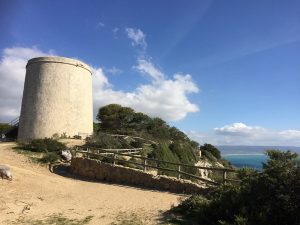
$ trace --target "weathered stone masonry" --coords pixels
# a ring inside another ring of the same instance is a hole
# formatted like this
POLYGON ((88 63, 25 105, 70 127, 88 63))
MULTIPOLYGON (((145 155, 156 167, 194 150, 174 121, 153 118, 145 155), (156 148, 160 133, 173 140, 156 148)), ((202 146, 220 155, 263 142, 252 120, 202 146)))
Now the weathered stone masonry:
POLYGON ((74 174, 78 175, 92 179, 96 179, 102 181, 110 182, 114 183, 131 185, 153 189, 156 189, 168 191, 176 193, 183 193, 187 194, 198 193, 206 193, 208 189, 200 185, 184 180, 177 180, 179 179, 163 176, 155 176, 151 174, 138 170, 130 168, 117 165, 114 165, 95 160, 83 158, 73 158, 71 164, 70 171, 74 174))
POLYGON ((54 134, 60 135, 65 134, 72 137, 81 133, 88 135, 92 134, 93 130, 92 82, 91 69, 85 64, 77 60, 61 57, 38 57, 28 61, 26 68, 26 75, 23 94, 21 113, 20 117, 18 139, 21 140, 50 137, 54 134))

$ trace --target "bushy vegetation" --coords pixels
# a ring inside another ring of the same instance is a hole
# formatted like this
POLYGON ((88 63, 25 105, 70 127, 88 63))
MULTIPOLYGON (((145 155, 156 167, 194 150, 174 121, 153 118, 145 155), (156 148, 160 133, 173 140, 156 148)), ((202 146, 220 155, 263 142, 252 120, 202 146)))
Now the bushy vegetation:
POLYGON ((12 127, 12 126, 6 123, 0 123, 0 134, 4 133, 4 132, 12 127))
POLYGON ((194 147, 198 147, 198 143, 192 141, 182 132, 175 127, 171 127, 163 120, 159 118, 152 118, 145 114, 137 112, 130 108, 115 104, 110 104, 99 109, 97 117, 100 123, 95 125, 96 131, 100 131, 110 133, 131 135, 134 136, 138 136, 159 142, 170 141, 180 141, 187 142, 194 147))
POLYGON ((131 147, 130 143, 131 142, 123 138, 111 136, 111 135, 100 132, 95 134, 94 134, 92 138, 87 140, 86 143, 87 146, 92 147, 104 148, 111 149, 116 149, 127 148, 131 147))
POLYGON ((59 160, 60 158, 60 154, 61 150, 67 149, 65 144, 53 139, 49 138, 45 138, 43 139, 34 139, 28 142, 24 143, 18 143, 18 148, 24 150, 34 152, 42 153, 42 158, 36 161, 43 163, 53 163, 59 160))
POLYGON ((145 144, 153 143, 148 149, 145 156, 152 158, 166 161, 177 162, 192 165, 197 161, 196 152, 198 149, 199 144, 196 142, 191 140, 182 132, 175 127, 171 127, 163 120, 159 118, 152 118, 143 113, 137 112, 130 108, 121 106, 116 104, 112 104, 100 108, 97 117, 99 124, 95 124, 96 134, 87 144, 90 146, 105 148, 128 148, 145 147, 145 144), (125 141, 119 138, 103 134, 103 133, 110 134, 120 134, 134 136, 138 136, 143 138, 146 140, 134 139, 129 138, 125 141))
POLYGON ((58 153, 54 152, 47 152, 49 153, 45 153, 42 157, 42 158, 39 159, 38 162, 45 163, 53 163, 57 162, 60 158, 60 155, 58 153))
POLYGON ((193 223, 207 225, 266 225, 270 224, 275 225, 300 225, 300 164, 296 154, 289 151, 283 152, 271 150, 266 152, 270 159, 263 166, 263 171, 259 172, 251 169, 244 169, 239 172, 239 177, 242 182, 238 185, 225 185, 218 188, 213 191, 206 197, 195 195, 182 202, 179 206, 174 208, 173 211, 182 215, 186 218, 192 219, 193 223))
POLYGON ((35 152, 46 152, 44 153, 51 152, 58 152, 64 149, 66 149, 66 145, 56 140, 49 138, 45 138, 43 139, 34 139, 26 143, 19 143, 20 146, 25 150, 27 150, 35 152))

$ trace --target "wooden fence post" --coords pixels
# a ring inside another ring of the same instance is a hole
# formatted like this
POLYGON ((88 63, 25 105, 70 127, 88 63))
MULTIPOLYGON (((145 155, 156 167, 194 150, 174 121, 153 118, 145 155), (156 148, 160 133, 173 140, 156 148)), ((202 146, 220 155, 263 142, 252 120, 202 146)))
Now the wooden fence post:
POLYGON ((147 160, 148 159, 144 158, 144 165, 143 163, 144 168, 144 172, 148 171, 147 170, 147 160))
POLYGON ((181 167, 182 166, 178 165, 178 169, 177 178, 180 179, 181 179, 181 175, 180 170, 181 172, 181 167))
POLYGON ((223 184, 226 184, 227 176, 227 171, 225 169, 223 172, 223 184))
POLYGON ((114 153, 113 156, 113 165, 117 164, 116 163, 116 159, 115 161, 116 157, 116 153, 114 153))
POLYGON ((87 148, 87 157, 89 160, 89 148, 87 148))

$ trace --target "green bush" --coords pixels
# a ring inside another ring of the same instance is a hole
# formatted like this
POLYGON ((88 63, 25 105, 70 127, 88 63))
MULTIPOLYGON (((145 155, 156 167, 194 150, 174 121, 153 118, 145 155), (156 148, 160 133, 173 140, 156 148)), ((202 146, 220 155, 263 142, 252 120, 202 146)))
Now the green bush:
POLYGON ((0 123, 0 134, 4 133, 6 131, 11 128, 12 128, 12 126, 6 123, 0 123))
POLYGON ((117 137, 112 136, 107 134, 101 133, 97 133, 90 138, 92 139, 87 140, 86 145, 86 146, 91 147, 101 148, 108 149, 117 149, 128 148, 132 148, 123 138, 117 137))
MULTIPOLYGON (((179 160, 176 154, 175 154, 171 151, 170 150, 167 144, 160 144, 158 145, 152 145, 153 149, 153 150, 149 155, 148 157, 151 158, 170 162, 179 163, 179 160)), ((159 162, 149 162, 149 164, 159 167, 164 168, 172 169, 176 170, 178 166, 167 163, 159 162)), ((160 174, 171 176, 176 176, 177 174, 176 172, 166 171, 159 171, 159 175, 160 174)))
POLYGON ((66 149, 66 145, 65 144, 53 139, 49 138, 45 138, 43 139, 36 139, 32 140, 28 143, 19 143, 20 147, 24 149, 24 150, 28 150, 34 152, 58 152, 64 149, 66 149))
POLYGON ((263 171, 259 172, 251 169, 244 169, 239 172, 239 176, 241 180, 241 184, 236 186, 232 185, 225 185, 215 189, 204 199, 200 196, 194 196, 184 201, 177 207, 172 210, 194 220, 197 224, 210 225, 266 225, 270 224, 275 225, 300 225, 300 164, 296 154, 289 151, 283 152, 271 150, 267 152, 269 159, 263 167, 263 171))
POLYGON ((38 160, 42 163, 54 163, 60 159, 60 157, 57 153, 53 152, 49 152, 47 153, 40 159, 38 160))

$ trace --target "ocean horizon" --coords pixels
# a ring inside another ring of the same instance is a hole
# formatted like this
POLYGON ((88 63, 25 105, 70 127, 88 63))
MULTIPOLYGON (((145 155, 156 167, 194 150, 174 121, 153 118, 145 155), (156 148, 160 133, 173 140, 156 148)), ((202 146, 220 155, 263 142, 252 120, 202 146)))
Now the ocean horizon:
POLYGON ((262 170, 263 164, 264 163, 266 163, 268 158, 266 154, 266 150, 270 149, 274 149, 283 151, 290 150, 299 154, 300 156, 300 147, 290 146, 233 146, 226 145, 222 146, 217 146, 217 147, 221 152, 222 157, 227 160, 234 166, 238 168, 250 167, 258 170, 262 170))
POLYGON ((238 168, 242 168, 247 167, 253 168, 258 170, 262 170, 263 164, 264 163, 266 163, 268 157, 264 154, 260 153, 262 154, 257 153, 255 154, 245 153, 247 154, 226 154, 222 156, 223 158, 227 160, 234 166, 238 168))

